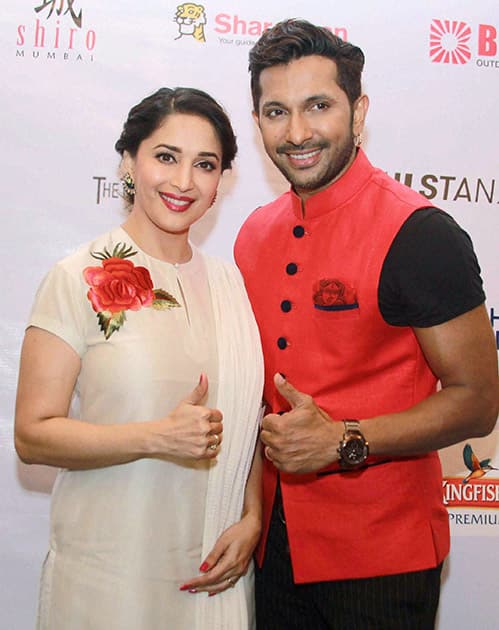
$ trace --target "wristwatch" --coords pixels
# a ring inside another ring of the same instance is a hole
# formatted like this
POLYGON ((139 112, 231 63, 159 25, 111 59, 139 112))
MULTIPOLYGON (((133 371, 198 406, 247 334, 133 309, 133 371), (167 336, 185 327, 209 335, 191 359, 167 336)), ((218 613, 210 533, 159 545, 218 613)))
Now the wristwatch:
POLYGON ((367 459, 369 452, 369 446, 360 429, 360 425, 359 421, 351 419, 343 420, 345 428, 345 432, 337 450, 339 454, 339 460, 342 467, 346 469, 355 469, 362 465, 367 459))

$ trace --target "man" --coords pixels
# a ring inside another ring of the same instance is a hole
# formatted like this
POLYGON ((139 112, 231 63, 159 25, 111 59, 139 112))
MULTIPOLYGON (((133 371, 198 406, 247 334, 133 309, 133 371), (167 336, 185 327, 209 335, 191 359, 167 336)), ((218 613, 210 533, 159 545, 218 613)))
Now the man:
POLYGON ((448 516, 442 502, 441 469, 436 449, 493 431, 498 411, 497 356, 477 263, 470 239, 447 214, 427 205, 426 199, 372 166, 360 146, 369 100, 361 91, 362 50, 307 22, 288 19, 265 32, 249 54, 254 116, 269 157, 291 184, 291 190, 249 216, 237 239, 235 251, 260 328, 266 363, 265 397, 269 412, 263 420, 261 436, 266 457, 264 476, 264 534, 258 557, 260 568, 257 578, 257 630, 317 630, 333 628, 433 629, 439 598, 441 565, 449 550, 448 516))

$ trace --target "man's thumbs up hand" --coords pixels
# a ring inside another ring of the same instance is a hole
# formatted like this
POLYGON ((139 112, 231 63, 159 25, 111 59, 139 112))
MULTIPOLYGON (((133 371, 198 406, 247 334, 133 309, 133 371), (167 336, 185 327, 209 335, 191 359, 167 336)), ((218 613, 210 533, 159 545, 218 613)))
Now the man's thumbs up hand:
POLYGON ((341 427, 338 429, 326 412, 316 405, 311 396, 298 390, 278 372, 274 377, 274 384, 281 395, 287 400, 291 407, 290 411, 281 414, 269 414, 263 419, 261 435, 261 439, 265 446, 265 454, 280 471, 292 473, 303 473, 314 472, 323 468, 338 459, 337 448, 341 438, 341 427))

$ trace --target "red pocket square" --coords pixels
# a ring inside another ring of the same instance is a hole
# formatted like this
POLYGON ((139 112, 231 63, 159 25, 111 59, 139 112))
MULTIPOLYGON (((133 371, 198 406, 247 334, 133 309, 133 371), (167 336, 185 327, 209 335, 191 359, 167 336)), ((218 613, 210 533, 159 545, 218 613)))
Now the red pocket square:
POLYGON ((324 278, 317 281, 313 286, 313 301, 316 308, 323 308, 332 310, 348 308, 358 308, 358 303, 355 288, 349 284, 338 279, 324 278))

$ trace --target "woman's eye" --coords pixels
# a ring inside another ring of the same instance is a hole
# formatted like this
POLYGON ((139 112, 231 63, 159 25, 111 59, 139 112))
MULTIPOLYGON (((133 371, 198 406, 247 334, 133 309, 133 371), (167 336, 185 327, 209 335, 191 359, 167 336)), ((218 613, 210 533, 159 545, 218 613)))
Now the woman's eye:
POLYGON ((170 163, 175 161, 175 159, 173 155, 169 153, 161 153, 157 155, 157 158, 161 161, 166 163, 170 163))
POLYGON ((197 166, 204 170, 211 171, 215 169, 216 167, 212 162, 206 161, 202 161, 197 164, 197 166))

